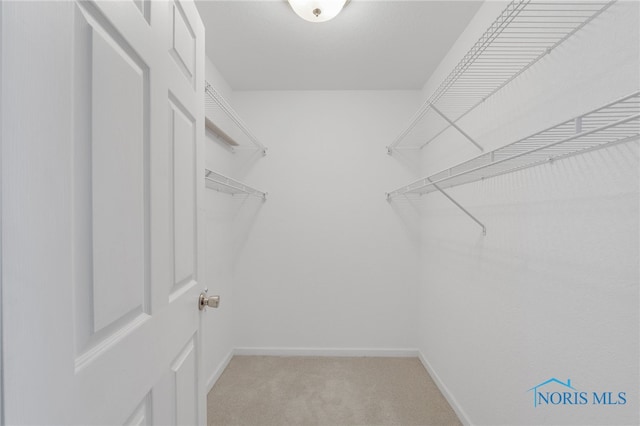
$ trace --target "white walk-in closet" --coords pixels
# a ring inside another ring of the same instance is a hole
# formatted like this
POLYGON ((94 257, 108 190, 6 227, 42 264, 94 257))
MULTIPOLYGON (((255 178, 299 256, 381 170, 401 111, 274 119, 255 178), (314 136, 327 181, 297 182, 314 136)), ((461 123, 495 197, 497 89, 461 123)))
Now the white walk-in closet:
POLYGON ((27 2, 0 2, 1 88, 1 355, 0 420, 2 424, 360 425, 377 424, 558 425, 631 425, 640 423, 640 0, 391 1, 359 0, 155 0, 27 2))

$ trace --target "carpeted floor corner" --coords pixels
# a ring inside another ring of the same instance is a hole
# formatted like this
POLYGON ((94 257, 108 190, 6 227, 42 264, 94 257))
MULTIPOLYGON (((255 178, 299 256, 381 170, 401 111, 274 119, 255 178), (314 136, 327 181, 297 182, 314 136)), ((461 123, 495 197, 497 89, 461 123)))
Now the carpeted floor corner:
POLYGON ((335 425, 461 425, 452 409, 417 358, 276 357, 258 356, 235 356, 207 397, 208 425, 240 426, 335 425))

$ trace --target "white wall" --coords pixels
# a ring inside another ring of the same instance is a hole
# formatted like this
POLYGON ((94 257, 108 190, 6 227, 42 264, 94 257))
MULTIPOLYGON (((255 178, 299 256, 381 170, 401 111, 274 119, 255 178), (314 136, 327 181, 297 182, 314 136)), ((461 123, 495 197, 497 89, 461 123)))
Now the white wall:
MULTIPOLYGON (((638 142, 632 142, 452 189, 448 192, 487 225, 487 235, 483 238, 479 227, 438 193, 425 196, 420 206, 423 216, 422 233, 419 335, 419 349, 467 421, 474 424, 638 424, 639 280, 638 142), (570 381, 578 391, 627 391, 627 402, 625 406, 533 406, 533 395, 526 390, 552 377, 570 381)), ((639 2, 619 2, 460 122, 461 126, 487 149, 493 149, 639 90, 639 2)), ((424 150, 424 174, 430 174, 477 155, 473 147, 453 132, 448 132, 424 150)), ((484 5, 425 88, 424 94, 431 92, 505 5, 489 2, 484 5)))
POLYGON ((234 92, 234 106, 269 148, 268 155, 245 172, 246 181, 269 191, 269 198, 254 217, 238 259, 235 274, 235 329, 237 346, 251 353, 315 353, 313 349, 324 349, 323 353, 349 354, 378 353, 415 348, 417 261, 418 246, 417 234, 410 232, 385 199, 383 193, 411 178, 405 167, 385 154, 385 147, 418 104, 419 92, 320 92, 234 92))
MULTIPOLYGON (((204 203, 205 221, 201 236, 205 238, 204 284, 209 290, 210 295, 221 295, 221 302, 218 309, 207 309, 203 316, 202 328, 203 344, 203 373, 210 388, 224 368, 234 347, 232 326, 233 308, 233 273, 234 253, 233 246, 235 242, 233 233, 234 213, 234 199, 229 195, 206 188, 204 203)), ((222 142, 207 132, 205 151, 205 167, 227 175, 232 175, 235 161, 234 155, 222 142)), ((227 99, 231 98, 232 91, 207 57, 206 66, 206 79, 227 99)))
MULTIPOLYGON (((253 223, 263 204, 261 198, 232 195, 206 188, 203 208, 205 219, 202 234, 205 240, 205 250, 203 270, 205 286, 209 288, 209 295, 220 295, 221 301, 218 309, 207 309, 202 319, 203 353, 203 373, 207 381, 207 389, 211 388, 230 360, 237 345, 233 325, 236 319, 234 274, 237 266, 238 254, 245 242, 253 223)), ((247 173, 264 158, 261 151, 237 149, 233 152, 229 146, 214 134, 206 130, 205 167, 232 178, 244 181, 247 173)), ((206 63, 206 79, 234 109, 234 92, 208 57, 206 63)), ((228 135, 237 136, 240 130, 221 109, 207 110, 207 115, 215 119, 215 124, 228 135)), ((240 268, 252 268, 247 264, 242 264, 240 268)))

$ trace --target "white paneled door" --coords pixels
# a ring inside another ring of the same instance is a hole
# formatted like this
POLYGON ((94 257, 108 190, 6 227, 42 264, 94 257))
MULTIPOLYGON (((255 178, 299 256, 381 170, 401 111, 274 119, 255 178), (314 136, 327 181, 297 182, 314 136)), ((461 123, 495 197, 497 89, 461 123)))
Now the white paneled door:
POLYGON ((198 229, 204 165, 199 158, 204 136, 204 29, 193 2, 126 0, 114 2, 2 2, 2 242, 4 413, 6 424, 155 424, 205 424, 204 382, 199 375, 201 338, 198 299, 201 290, 198 229))

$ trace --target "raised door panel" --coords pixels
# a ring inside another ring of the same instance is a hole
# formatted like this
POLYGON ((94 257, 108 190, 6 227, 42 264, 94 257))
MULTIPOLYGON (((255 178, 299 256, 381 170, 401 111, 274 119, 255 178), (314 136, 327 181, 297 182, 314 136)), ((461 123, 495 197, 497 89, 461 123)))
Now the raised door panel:
POLYGON ((194 119, 184 107, 172 96, 169 103, 170 140, 172 148, 173 202, 174 271, 174 281, 172 294, 190 284, 195 283, 196 277, 196 157, 196 136, 194 119))
POLYGON ((150 393, 145 396, 143 400, 136 408, 131 415, 124 424, 126 426, 150 426, 154 424, 152 417, 151 404, 151 395, 150 393))
POLYGON ((148 162, 146 145, 148 107, 147 70, 140 65, 111 39, 94 32, 93 42, 92 91, 92 177, 93 243, 93 281, 94 331, 100 330, 132 311, 142 309, 145 302, 145 283, 148 277, 146 254, 148 217, 146 166, 148 162))
POLYGON ((148 24, 150 21, 150 8, 151 4, 150 1, 152 0, 133 0, 133 1, 136 6, 140 11, 147 22, 148 24))
POLYGON ((172 27, 171 48, 170 52, 179 67, 183 72, 185 76, 190 82, 194 82, 195 55, 196 46, 194 33, 179 2, 171 3, 172 27))
POLYGON ((197 418, 199 400, 197 396, 199 383, 197 373, 198 358, 197 351, 197 335, 194 334, 178 352, 161 380, 153 391, 153 415, 158 424, 187 425, 194 425, 198 423, 197 418))
POLYGON ((176 424, 181 425, 193 425, 197 423, 197 384, 197 365, 195 341, 195 336, 188 343, 171 367, 174 378, 175 394, 176 424))
POLYGON ((75 93, 73 119, 74 133, 74 278, 76 317, 76 367, 80 368, 98 351, 94 349, 108 344, 148 316, 150 277, 149 250, 150 243, 149 226, 149 68, 145 62, 121 35, 96 8, 88 4, 75 9, 74 48, 74 77, 75 93))

